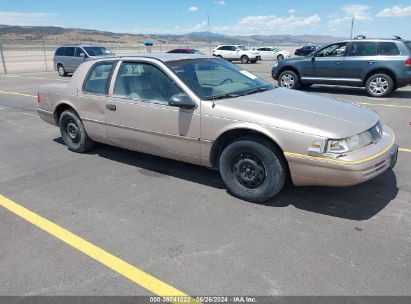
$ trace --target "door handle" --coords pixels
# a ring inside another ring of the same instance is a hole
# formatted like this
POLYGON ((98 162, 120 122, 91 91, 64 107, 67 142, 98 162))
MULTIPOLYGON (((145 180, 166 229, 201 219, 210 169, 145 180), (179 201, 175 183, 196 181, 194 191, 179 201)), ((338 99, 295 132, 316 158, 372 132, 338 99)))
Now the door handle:
POLYGON ((367 64, 374 64, 376 62, 372 60, 371 60, 367 62, 369 63, 367 64))
POLYGON ((342 63, 342 61, 336 61, 336 62, 334 63, 338 65, 342 63))
POLYGON ((111 104, 106 104, 106 109, 110 111, 116 111, 116 106, 111 104))

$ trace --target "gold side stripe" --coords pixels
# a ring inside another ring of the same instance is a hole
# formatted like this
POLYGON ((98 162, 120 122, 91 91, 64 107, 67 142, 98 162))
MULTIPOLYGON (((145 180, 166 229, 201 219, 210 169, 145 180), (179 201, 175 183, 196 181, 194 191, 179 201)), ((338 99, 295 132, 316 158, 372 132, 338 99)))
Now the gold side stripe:
POLYGON ((323 157, 318 157, 312 156, 296 153, 288 152, 284 152, 285 157, 286 156, 294 156, 296 157, 322 161, 341 164, 361 164, 372 160, 384 154, 390 150, 394 144, 395 140, 395 138, 393 135, 393 139, 389 146, 382 151, 370 157, 359 160, 350 161, 346 160, 334 159, 323 157))

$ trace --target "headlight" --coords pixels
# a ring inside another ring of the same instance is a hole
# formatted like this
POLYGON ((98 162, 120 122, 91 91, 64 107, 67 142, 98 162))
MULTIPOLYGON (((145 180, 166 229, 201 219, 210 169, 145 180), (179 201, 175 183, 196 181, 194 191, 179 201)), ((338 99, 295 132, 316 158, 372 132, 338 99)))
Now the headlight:
POLYGON ((343 153, 357 150, 363 148, 380 139, 382 135, 382 125, 379 121, 377 124, 368 130, 345 139, 337 140, 328 140, 326 152, 329 153, 343 153))

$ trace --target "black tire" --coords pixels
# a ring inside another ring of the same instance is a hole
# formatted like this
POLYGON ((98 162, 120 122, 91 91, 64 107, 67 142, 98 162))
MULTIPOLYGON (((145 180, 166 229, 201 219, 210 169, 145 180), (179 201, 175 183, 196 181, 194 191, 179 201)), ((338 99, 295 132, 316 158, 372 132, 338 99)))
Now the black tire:
POLYGON ((95 142, 89 138, 83 125, 79 117, 71 110, 66 110, 60 115, 59 124, 60 130, 62 138, 68 149, 75 152, 82 153, 90 150, 95 146, 95 142))
POLYGON ((291 89, 298 89, 300 86, 300 81, 298 75, 294 72, 290 70, 286 70, 281 73, 278 78, 278 86, 281 87, 291 89))
POLYGON ((67 76, 67 72, 65 70, 64 66, 62 64, 58 64, 57 66, 57 70, 60 76, 62 77, 67 76))
POLYGON ((389 75, 381 73, 376 74, 372 75, 367 79, 365 86, 368 95, 374 97, 385 97, 389 95, 393 92, 394 88, 394 84, 393 80, 389 75))
POLYGON ((221 155, 219 163, 220 173, 229 193, 241 199, 252 202, 259 203, 269 200, 281 191, 285 183, 286 177, 286 167, 280 153, 271 145, 262 140, 260 141, 247 137, 233 142, 224 149, 221 155))
POLYGON ((251 63, 254 64, 259 60, 257 59, 253 60, 250 60, 251 63))
POLYGON ((223 56, 219 55, 215 56, 222 59, 223 59, 223 56))
POLYGON ((277 57, 278 62, 279 61, 284 59, 284 56, 281 54, 280 53, 277 57))
POLYGON ((241 63, 246 64, 249 62, 249 57, 245 55, 243 55, 242 57, 241 55, 240 61, 241 59, 241 63))

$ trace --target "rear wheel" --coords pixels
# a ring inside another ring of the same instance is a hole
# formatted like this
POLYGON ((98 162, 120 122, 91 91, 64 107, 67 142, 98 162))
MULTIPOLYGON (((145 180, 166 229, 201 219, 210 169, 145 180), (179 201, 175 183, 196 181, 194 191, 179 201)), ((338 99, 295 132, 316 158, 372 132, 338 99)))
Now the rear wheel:
POLYGON ((299 88, 300 84, 299 78, 297 74, 294 72, 290 70, 286 70, 281 73, 278 79, 278 85, 281 87, 291 89, 295 89, 299 88))
POLYGON ((280 53, 277 57, 278 62, 279 61, 284 59, 284 56, 281 54, 280 53))
POLYGON ((392 93, 394 88, 394 83, 391 77, 385 74, 380 73, 382 74, 375 74, 369 77, 366 82, 366 87, 367 93, 369 96, 376 97, 384 97, 392 93))
POLYGON ((83 125, 79 117, 71 110, 65 110, 61 115, 59 121, 59 125, 62 138, 67 147, 72 151, 82 153, 90 150, 94 147, 95 143, 89 138, 83 125))
POLYGON ((67 74, 63 65, 62 64, 58 64, 57 66, 57 70, 60 76, 63 77, 67 75, 67 74))
POLYGON ((221 155, 219 164, 221 176, 230 193, 239 198, 247 201, 260 203, 268 200, 280 192, 284 185, 286 177, 286 171, 284 163, 278 151, 268 143, 261 141, 256 141, 250 138, 243 138, 232 143, 225 148, 221 155))
POLYGON ((246 64, 249 62, 249 57, 245 55, 244 54, 241 58, 241 63, 246 64))

